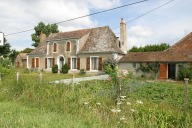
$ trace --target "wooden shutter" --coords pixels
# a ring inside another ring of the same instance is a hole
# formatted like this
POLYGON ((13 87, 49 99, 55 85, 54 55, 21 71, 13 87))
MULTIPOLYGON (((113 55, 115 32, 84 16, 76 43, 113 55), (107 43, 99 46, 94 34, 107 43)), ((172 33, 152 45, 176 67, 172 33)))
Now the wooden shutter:
POLYGON ((38 69, 39 65, 39 58, 36 58, 36 66, 38 69))
POLYGON ((55 58, 52 58, 52 68, 55 64, 55 58))
POLYGON ((102 57, 99 57, 99 65, 98 70, 102 70, 102 57))
POLYGON ((45 69, 47 69, 47 58, 45 58, 45 69))
POLYGON ((86 62, 86 70, 90 70, 90 57, 87 57, 86 62))
POLYGON ((78 58, 77 61, 77 69, 80 70, 80 58, 78 58))
POLYGON ((36 59, 32 58, 32 68, 36 67, 35 66, 35 60, 36 59))
POLYGON ((71 58, 69 56, 68 61, 68 69, 71 69, 71 58))

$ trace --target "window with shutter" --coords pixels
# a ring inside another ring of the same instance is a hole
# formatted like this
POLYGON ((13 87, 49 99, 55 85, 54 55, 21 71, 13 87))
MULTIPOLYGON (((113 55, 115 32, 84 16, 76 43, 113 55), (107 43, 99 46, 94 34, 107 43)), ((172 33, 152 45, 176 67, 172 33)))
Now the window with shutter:
POLYGON ((45 69, 47 69, 47 58, 45 58, 45 69))
POLYGON ((90 65, 91 69, 92 70, 98 70, 98 57, 91 57, 91 67, 90 65))
POLYGON ((35 60, 36 59, 32 58, 32 68, 36 67, 35 66, 35 60))
POLYGON ((86 62, 86 70, 90 70, 90 57, 87 57, 86 62))
POLYGON ((71 58, 68 58, 68 69, 71 69, 71 58))
POLYGON ((102 70, 102 57, 99 57, 99 65, 98 70, 102 70))
POLYGON ((66 48, 66 51, 70 51, 71 43, 69 42, 67 42, 66 46, 67 44, 66 48))

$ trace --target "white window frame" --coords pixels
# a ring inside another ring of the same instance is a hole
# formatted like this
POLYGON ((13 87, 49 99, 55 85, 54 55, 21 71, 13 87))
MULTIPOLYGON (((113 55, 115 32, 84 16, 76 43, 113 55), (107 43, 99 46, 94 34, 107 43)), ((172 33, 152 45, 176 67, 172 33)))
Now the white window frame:
POLYGON ((74 57, 71 57, 71 61, 70 59, 71 62, 70 65, 70 69, 73 70, 77 70, 77 66, 78 62, 77 63, 78 59, 76 56, 72 56, 74 57), (73 65, 72 61, 73 63, 72 59, 74 59, 76 59, 76 69, 73 69, 72 66, 73 65))
POLYGON ((53 53, 57 53, 58 51, 58 43, 54 42, 52 46, 53 50, 52 48, 53 53), (54 52, 54 44, 56 44, 57 45, 56 50, 56 52, 54 52))
POLYGON ((49 59, 51 59, 51 65, 54 66, 52 65, 53 61, 53 57, 47 57, 47 69, 51 69, 53 67, 48 67, 50 66, 48 62, 49 62, 49 59))
POLYGON ((90 71, 98 71, 99 67, 99 56, 90 56, 90 71), (95 70, 96 69, 92 69, 92 58, 97 58, 97 69, 95 70))
POLYGON ((51 42, 47 42, 47 56, 49 53, 49 49, 50 45, 49 47, 50 43, 51 42))
POLYGON ((68 41, 66 41, 65 47, 66 45, 65 50, 66 52, 71 52, 71 41, 68 40, 68 41), (69 42, 70 43, 70 47, 69 51, 67 51, 67 43, 69 42))

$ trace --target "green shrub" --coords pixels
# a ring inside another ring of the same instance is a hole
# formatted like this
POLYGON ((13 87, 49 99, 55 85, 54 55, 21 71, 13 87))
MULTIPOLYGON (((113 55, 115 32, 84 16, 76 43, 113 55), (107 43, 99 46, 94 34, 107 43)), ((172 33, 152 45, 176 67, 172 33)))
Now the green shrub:
POLYGON ((104 69, 107 74, 108 74, 113 70, 115 70, 116 66, 117 68, 118 62, 116 60, 112 59, 107 59, 103 61, 103 65, 102 63, 104 69))
POLYGON ((68 73, 68 65, 65 63, 62 67, 62 73, 64 74, 68 73))
POLYGON ((79 75, 85 75, 86 74, 86 70, 84 69, 80 69, 79 75))
POLYGON ((7 58, 0 58, 0 65, 3 67, 7 67, 8 69, 11 65, 11 61, 7 58))
POLYGON ((56 63, 52 68, 52 73, 58 73, 58 65, 56 63))
POLYGON ((187 78, 192 79, 192 66, 188 65, 180 64, 179 67, 178 76, 179 80, 184 80, 184 78, 187 78))

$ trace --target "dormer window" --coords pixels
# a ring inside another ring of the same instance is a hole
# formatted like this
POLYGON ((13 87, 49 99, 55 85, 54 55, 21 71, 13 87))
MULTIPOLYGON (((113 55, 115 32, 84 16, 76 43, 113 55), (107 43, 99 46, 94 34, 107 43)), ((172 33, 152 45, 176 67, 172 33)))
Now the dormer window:
POLYGON ((53 52, 57 52, 57 43, 53 43, 53 52))
POLYGON ((69 42, 67 42, 66 45, 66 51, 70 51, 71 47, 71 43, 69 42))

